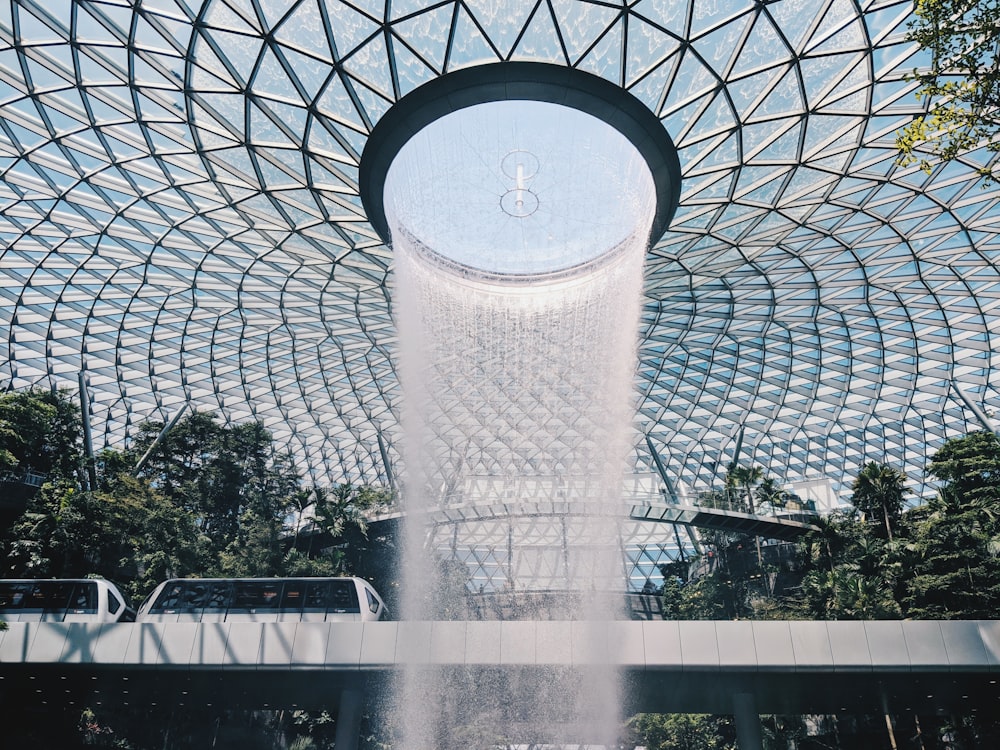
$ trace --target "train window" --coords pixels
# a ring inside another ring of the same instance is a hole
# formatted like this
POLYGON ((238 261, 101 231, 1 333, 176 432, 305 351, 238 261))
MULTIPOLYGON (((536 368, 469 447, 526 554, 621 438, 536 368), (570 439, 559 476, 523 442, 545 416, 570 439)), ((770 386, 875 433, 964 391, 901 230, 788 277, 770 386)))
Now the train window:
POLYGON ((122 604, 113 592, 109 590, 108 593, 108 603, 107 605, 109 613, 116 614, 121 608, 122 604))
POLYGON ((30 582, 13 583, 11 582, 0 583, 0 610, 8 611, 21 609, 29 598, 29 595, 33 588, 33 584, 30 582))
POLYGON ((175 582, 169 582, 164 586, 156 600, 150 608, 150 613, 157 614, 173 614, 177 613, 182 594, 185 588, 185 583, 179 581, 175 582))
POLYGON ((378 612, 379 608, 379 603, 377 599, 371 590, 365 587, 365 592, 367 599, 370 612, 374 614, 378 612))
POLYGON ((69 601, 68 611, 74 614, 91 614, 97 612, 97 585, 93 582, 82 582, 76 584, 73 588, 69 601))
POLYGON ((173 614, 182 613, 189 614, 205 609, 225 609, 228 605, 228 584, 224 582, 189 579, 168 582, 150 609, 150 614, 173 614))
POLYGON ((329 612, 334 613, 360 613, 360 609, 355 582, 352 580, 334 580, 330 582, 330 592, 328 608, 329 612))
POLYGON ((328 603, 330 596, 330 581, 309 581, 306 587, 305 601, 303 611, 314 613, 325 613, 328 607, 328 603))
POLYGON ((234 587, 234 597, 232 609, 253 612, 263 609, 277 609, 281 598, 281 582, 237 581, 234 587))
POLYGON ((281 612, 299 612, 303 611, 306 600, 306 592, 307 586, 305 582, 291 580, 285 582, 281 602, 281 612))
POLYGON ((36 582, 25 603, 24 609, 37 612, 48 611, 62 611, 69 607, 70 599, 74 586, 73 582, 57 581, 41 581, 36 582))
POLYGON ((205 586, 203 607, 207 610, 223 610, 229 607, 232 594, 231 584, 226 581, 216 581, 205 586))

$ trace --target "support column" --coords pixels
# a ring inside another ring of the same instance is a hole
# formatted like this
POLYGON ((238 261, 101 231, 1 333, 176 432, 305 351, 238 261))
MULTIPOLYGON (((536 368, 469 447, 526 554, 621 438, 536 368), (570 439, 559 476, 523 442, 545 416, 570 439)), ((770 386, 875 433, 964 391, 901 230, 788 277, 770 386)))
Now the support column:
POLYGON ((86 463, 90 491, 97 491, 96 467, 90 420, 89 397, 86 386, 86 374, 82 369, 78 374, 79 391, 86 463))
POLYGON ((336 750, 357 750, 359 745, 363 707, 363 694, 361 690, 346 689, 341 692, 336 724, 335 743, 336 750))
POLYGON ((763 750, 760 721, 755 702, 755 696, 751 693, 737 693, 733 695, 734 713, 734 720, 739 750, 763 750))

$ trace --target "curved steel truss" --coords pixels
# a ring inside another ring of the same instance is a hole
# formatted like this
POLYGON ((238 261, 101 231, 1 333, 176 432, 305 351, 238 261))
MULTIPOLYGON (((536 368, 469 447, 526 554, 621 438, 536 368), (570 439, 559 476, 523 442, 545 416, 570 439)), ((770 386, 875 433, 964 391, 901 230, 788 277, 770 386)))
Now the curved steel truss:
POLYGON ((2 0, 0 12, 0 324, 7 335, 1 376, 13 386, 74 384, 82 368, 104 442, 121 444, 140 420, 168 418, 186 402, 234 420, 261 419, 315 481, 384 481, 397 453, 397 400, 389 287, 390 253, 371 228, 358 198, 358 162, 369 132, 398 98, 445 72, 505 60, 540 61, 579 68, 627 89, 659 117, 678 147, 683 178, 680 207, 669 231, 650 249, 637 391, 640 395, 636 468, 651 472, 651 445, 670 475, 689 486, 705 486, 730 462, 742 429, 742 458, 765 464, 775 476, 849 478, 863 461, 884 459, 906 467, 917 482, 929 449, 979 423, 957 392, 985 409, 999 403, 998 189, 981 190, 975 173, 990 156, 978 150, 929 174, 895 166, 894 134, 919 108, 904 74, 925 61, 905 39, 909 0, 659 1, 495 0, 205 0, 2 0))

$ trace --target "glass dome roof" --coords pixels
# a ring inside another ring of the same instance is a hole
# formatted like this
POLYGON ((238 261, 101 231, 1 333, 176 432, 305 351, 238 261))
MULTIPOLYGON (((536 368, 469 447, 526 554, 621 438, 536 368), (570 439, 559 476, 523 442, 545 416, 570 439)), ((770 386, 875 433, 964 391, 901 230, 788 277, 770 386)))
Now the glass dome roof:
POLYGON ((904 75, 926 61, 905 39, 909 0, 642 0, 628 4, 571 0, 420 2, 413 0, 143 0, 135 2, 3 0, 0 7, 0 319, 7 342, 0 379, 13 385, 73 385, 84 370, 99 444, 121 445, 142 419, 168 419, 186 402, 236 421, 259 417, 312 481, 386 481, 399 454, 390 277, 392 258, 367 219, 358 194, 358 164, 369 133, 394 102, 423 83, 454 70, 511 59, 580 68, 626 89, 659 117, 678 149, 682 176, 680 204, 670 229, 649 250, 639 366, 636 470, 652 471, 654 449, 669 475, 689 486, 704 486, 725 469, 736 448, 778 477, 848 479, 868 459, 901 464, 918 483, 926 454, 946 438, 980 426, 964 398, 987 410, 1000 404, 998 188, 980 189, 976 171, 990 158, 984 148, 927 174, 895 165, 894 133, 921 109, 904 75))

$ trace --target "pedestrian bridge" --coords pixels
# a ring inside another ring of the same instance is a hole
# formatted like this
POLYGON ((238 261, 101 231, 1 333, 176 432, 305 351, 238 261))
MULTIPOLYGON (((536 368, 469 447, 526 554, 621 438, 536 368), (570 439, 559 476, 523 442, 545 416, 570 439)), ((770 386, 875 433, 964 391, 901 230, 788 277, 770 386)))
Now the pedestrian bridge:
POLYGON ((474 621, 464 622, 291 623, 12 623, 0 636, 0 704, 17 694, 50 701, 117 699, 181 704, 192 701, 251 707, 329 707, 341 690, 371 693, 405 665, 416 664, 428 670, 518 673, 521 680, 549 680, 553 670, 585 679, 595 664, 619 666, 626 679, 626 711, 733 713, 733 695, 752 695, 757 712, 782 714, 985 709, 1000 713, 1000 621, 781 621, 597 622, 474 621))

